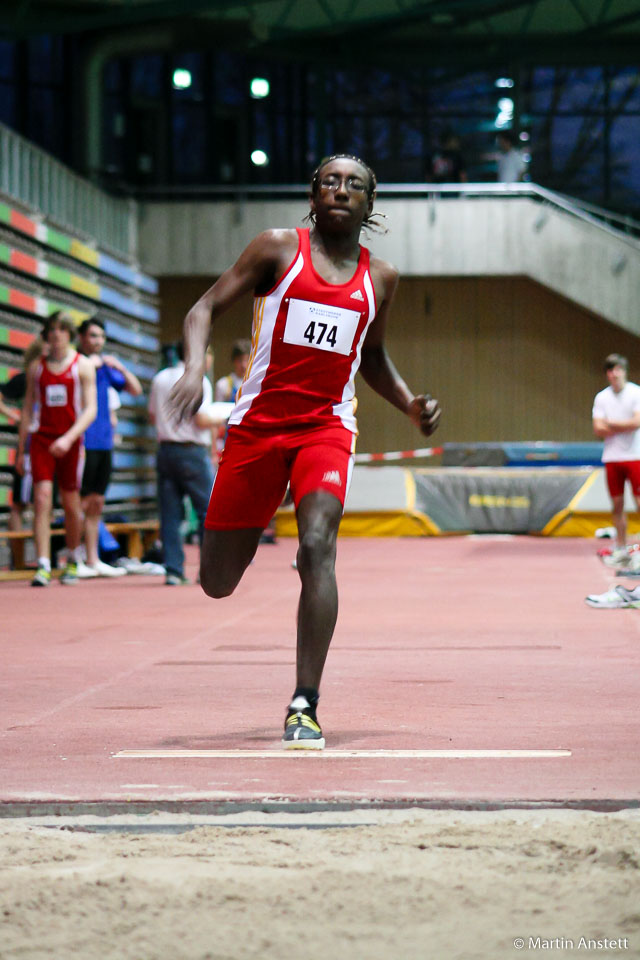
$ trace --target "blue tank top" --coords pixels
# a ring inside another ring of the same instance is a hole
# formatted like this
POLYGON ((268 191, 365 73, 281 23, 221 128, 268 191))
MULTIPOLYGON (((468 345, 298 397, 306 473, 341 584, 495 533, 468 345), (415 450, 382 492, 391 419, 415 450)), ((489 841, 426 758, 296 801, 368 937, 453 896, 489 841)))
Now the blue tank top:
POLYGON ((113 386, 116 390, 121 391, 125 385, 126 381, 122 373, 114 368, 104 364, 96 369, 97 405, 97 417, 87 430, 85 434, 85 447, 89 450, 110 450, 113 446, 113 431, 111 426, 108 393, 109 386, 113 386))

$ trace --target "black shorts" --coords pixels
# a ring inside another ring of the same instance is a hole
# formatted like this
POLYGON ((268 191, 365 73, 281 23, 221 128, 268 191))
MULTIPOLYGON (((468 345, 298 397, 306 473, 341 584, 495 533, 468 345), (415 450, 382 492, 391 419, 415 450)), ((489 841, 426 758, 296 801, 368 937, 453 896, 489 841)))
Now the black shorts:
POLYGON ((112 465, 112 450, 85 450, 85 463, 82 480, 81 495, 83 497, 93 494, 104 496, 110 481, 112 465))

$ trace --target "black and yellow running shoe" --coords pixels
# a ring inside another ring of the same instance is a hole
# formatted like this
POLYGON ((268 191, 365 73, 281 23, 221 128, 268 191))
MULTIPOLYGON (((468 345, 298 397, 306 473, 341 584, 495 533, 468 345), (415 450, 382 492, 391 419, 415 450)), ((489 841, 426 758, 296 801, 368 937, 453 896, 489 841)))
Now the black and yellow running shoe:
POLYGON ((31 586, 36 587, 44 587, 49 586, 51 579, 51 571, 43 567, 38 567, 38 568, 31 582, 31 586))
POLYGON ((307 700, 303 697, 296 697, 289 707, 285 723, 282 744, 285 749, 308 749, 320 750, 324 749, 325 741, 315 714, 315 708, 310 706, 307 700))
POLYGON ((60 583, 66 585, 78 583, 78 574, 77 563, 74 561, 68 561, 60 579, 60 583))

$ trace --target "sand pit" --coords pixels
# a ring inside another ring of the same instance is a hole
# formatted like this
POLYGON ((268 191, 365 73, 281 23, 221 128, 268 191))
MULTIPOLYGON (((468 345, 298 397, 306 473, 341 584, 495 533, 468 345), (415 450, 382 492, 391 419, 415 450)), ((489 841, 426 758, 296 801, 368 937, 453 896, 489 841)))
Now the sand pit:
POLYGON ((232 815, 189 830, 199 818, 166 815, 68 821, 68 826, 117 826, 117 831, 98 834, 60 829, 61 820, 6 820, 0 822, 2 888, 0 954, 3 960, 79 957, 83 960, 192 960, 394 960, 486 958, 496 960, 543 952, 563 956, 640 957, 640 812, 605 814, 565 811, 461 813, 417 810, 289 815, 245 814, 232 829, 218 824, 238 822, 232 815), (303 829, 283 828, 284 823, 307 824, 303 829), (128 823, 136 832, 119 832, 128 823))

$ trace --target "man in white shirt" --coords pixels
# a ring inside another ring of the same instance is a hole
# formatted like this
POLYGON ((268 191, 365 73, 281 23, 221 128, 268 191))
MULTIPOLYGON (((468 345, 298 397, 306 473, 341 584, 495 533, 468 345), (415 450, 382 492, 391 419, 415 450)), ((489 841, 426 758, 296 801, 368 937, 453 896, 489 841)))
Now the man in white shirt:
POLYGON ((593 427, 595 435, 604 440, 602 460, 606 470, 608 488, 612 500, 613 520, 617 533, 617 543, 611 559, 614 563, 629 563, 629 555, 626 548, 627 536, 627 521, 624 509, 624 494, 625 482, 629 479, 637 507, 640 500, 640 386, 627 380, 628 360, 619 354, 611 354, 606 358, 604 368, 610 385, 596 395, 593 406, 593 427))
POLYGON ((510 130, 504 130, 497 134, 496 141, 499 151, 497 159, 497 181, 503 183, 516 183, 522 181, 527 168, 527 164, 517 146, 517 142, 510 130))
POLYGON ((160 523, 166 574, 165 583, 172 586, 189 583, 184 574, 184 553, 180 528, 183 517, 183 497, 188 495, 199 521, 200 539, 204 528, 204 522, 214 478, 210 452, 211 444, 211 428, 219 426, 220 420, 212 417, 208 410, 212 402, 212 386, 208 378, 203 376, 203 403, 191 420, 176 421, 167 400, 171 390, 184 373, 181 343, 177 349, 180 362, 175 366, 162 369, 152 380, 149 407, 149 416, 156 429, 158 444, 157 462, 160 523))

